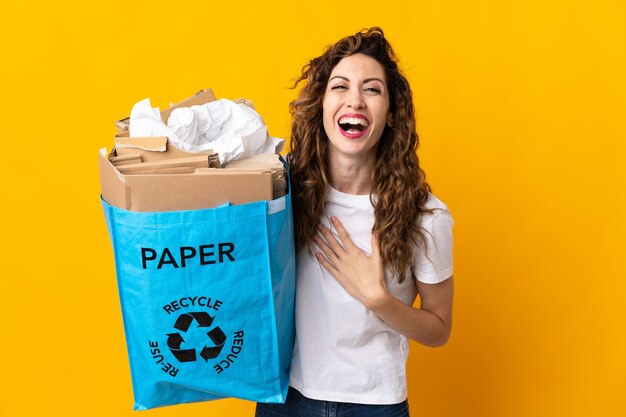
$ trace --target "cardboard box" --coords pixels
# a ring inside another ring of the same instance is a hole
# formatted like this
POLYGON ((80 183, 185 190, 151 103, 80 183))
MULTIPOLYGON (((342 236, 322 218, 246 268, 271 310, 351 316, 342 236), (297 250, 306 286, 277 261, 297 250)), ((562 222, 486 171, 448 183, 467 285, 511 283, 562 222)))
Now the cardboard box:
MULTIPOLYGON (((99 163, 102 197, 110 205, 132 211, 153 212, 187 210, 216 207, 227 203, 238 204, 273 199, 273 173, 271 169, 263 168, 256 170, 238 170, 212 169, 206 173, 174 174, 146 174, 124 175, 109 161, 109 157, 139 154, 143 162, 161 161, 169 159, 184 158, 199 155, 181 150, 169 145, 167 137, 137 138, 128 137, 129 133, 128 128, 124 128, 125 118, 115 123, 121 131, 115 138, 115 147, 109 155, 104 147, 99 153, 99 163)), ((213 92, 208 88, 160 113, 165 122, 175 108, 203 104, 215 100, 213 92)))
POLYGON ((273 198, 271 170, 249 172, 245 172, 216 169, 210 174, 155 174, 123 175, 109 161, 106 149, 102 148, 99 154, 99 163, 102 197, 110 205, 132 211, 151 212, 186 210, 216 207, 229 202, 233 204, 242 204, 255 201, 269 200, 273 198))

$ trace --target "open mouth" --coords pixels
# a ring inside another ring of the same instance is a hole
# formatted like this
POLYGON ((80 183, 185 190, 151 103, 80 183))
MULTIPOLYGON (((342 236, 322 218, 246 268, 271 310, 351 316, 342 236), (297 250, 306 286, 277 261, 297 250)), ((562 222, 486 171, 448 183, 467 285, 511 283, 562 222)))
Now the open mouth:
POLYGON ((366 119, 362 118, 346 117, 342 117, 338 122, 340 128, 344 131, 350 134, 357 134, 362 132, 368 128, 369 123, 366 119))

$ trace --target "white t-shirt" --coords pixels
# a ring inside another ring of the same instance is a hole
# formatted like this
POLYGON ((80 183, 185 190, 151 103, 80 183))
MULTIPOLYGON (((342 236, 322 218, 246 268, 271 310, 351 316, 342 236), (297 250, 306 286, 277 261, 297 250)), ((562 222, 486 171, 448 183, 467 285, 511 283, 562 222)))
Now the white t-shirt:
MULTIPOLYGON (((406 377, 406 362, 409 347, 407 338, 394 330, 354 298, 305 249, 298 252, 295 318, 296 322, 296 338, 291 367, 290 385, 310 399, 368 404, 396 404, 407 398, 406 377)), ((450 277, 453 271, 452 252, 452 227, 454 222, 446 205, 431 193, 425 204, 427 208, 442 209, 423 216, 421 224, 426 230, 428 259, 421 249, 415 251, 412 263, 413 275, 422 282, 431 284, 440 282, 450 277)), ((329 188, 325 209, 321 222, 335 232, 328 220, 334 215, 341 221, 355 244, 371 255, 371 233, 374 222, 374 209, 367 195, 351 195, 329 188)), ((412 306, 417 294, 415 279, 408 275, 400 285, 397 279, 391 280, 387 270, 387 285, 393 296, 412 306)))

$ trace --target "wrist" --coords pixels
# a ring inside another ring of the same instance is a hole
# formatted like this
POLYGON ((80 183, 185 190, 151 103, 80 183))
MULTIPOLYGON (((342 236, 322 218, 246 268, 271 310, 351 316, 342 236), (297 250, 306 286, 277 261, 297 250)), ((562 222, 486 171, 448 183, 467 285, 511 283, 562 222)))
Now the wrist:
POLYGON ((370 294, 368 296, 363 302, 365 307, 373 311, 379 310, 389 303, 391 295, 386 288, 381 288, 376 291, 374 291, 370 294))

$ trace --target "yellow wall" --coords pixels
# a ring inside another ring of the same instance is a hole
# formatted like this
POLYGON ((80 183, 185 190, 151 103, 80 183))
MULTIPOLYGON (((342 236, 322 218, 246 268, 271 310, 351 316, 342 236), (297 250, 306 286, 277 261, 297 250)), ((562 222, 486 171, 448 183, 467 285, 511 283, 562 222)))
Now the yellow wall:
MULTIPOLYGON (((420 156, 435 193, 449 205, 455 218, 455 311, 453 335, 447 346, 434 350, 413 344, 409 364, 409 398, 414 416, 538 417, 543 416, 626 416, 625 304, 626 214, 626 8, 623 1, 432 1, 286 2, 137 1, 81 2, 3 1, 0 7, 2 155, 2 277, 0 281, 0 416, 132 416, 132 395, 111 249, 100 206, 96 151, 112 144, 113 121, 128 114, 133 104, 146 96, 161 108, 209 85, 220 98, 252 98, 274 136, 288 137, 289 128, 288 102, 295 96, 287 87, 308 59, 319 54, 324 46, 363 27, 382 25, 396 50, 414 90, 421 141, 420 156)), ((150 416, 252 416, 254 404, 236 399, 150 410, 150 416)))

